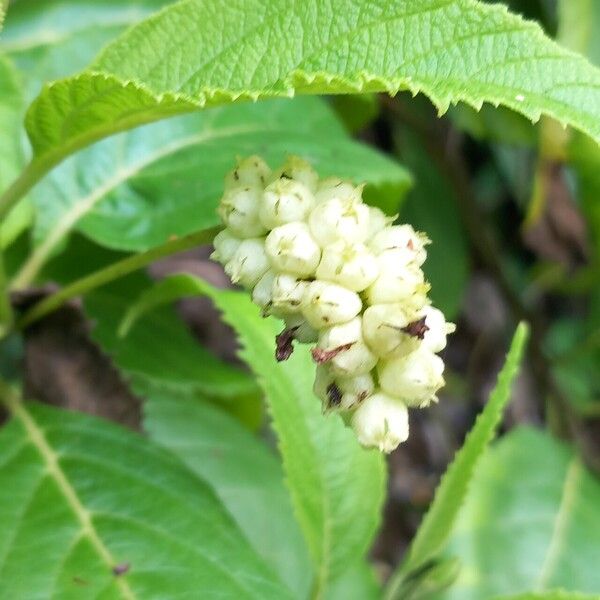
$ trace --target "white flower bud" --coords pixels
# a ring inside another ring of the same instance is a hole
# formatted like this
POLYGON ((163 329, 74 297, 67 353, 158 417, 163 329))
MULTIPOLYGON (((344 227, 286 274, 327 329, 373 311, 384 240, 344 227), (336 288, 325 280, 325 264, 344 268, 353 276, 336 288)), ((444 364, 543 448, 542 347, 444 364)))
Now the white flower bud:
POLYGON ((392 451, 401 443, 408 439, 409 429, 407 408, 402 402, 383 393, 375 393, 364 400, 356 410, 352 419, 352 426, 360 443, 367 447, 377 447, 380 451, 388 453, 392 451))
POLYGON ((296 221, 304 221, 315 203, 314 196, 305 185, 295 180, 282 178, 276 180, 265 189, 259 209, 259 217, 266 228, 271 229, 284 224, 296 221))
POLYGON ((301 309, 306 319, 313 328, 318 329, 349 321, 359 313, 362 307, 362 303, 358 294, 338 285, 317 280, 310 283, 307 289, 301 309))
POLYGON ((264 315, 270 314, 270 310, 272 303, 272 290, 273 282, 275 278, 275 274, 272 270, 268 270, 257 282, 252 292, 252 301, 260 307, 264 315))
POLYGON ((273 281, 272 288, 272 305, 275 313, 286 314, 300 312, 301 305, 306 291, 308 287, 308 282, 299 280, 292 275, 284 273, 276 275, 273 281))
POLYGON ((226 264, 224 269, 233 283, 238 283, 247 288, 253 288, 269 268, 269 263, 265 251, 263 238, 257 238, 255 239, 246 239, 242 241, 231 260, 226 264))
POLYGON ((419 310, 427 303, 427 294, 430 286, 425 282, 422 270, 414 264, 404 265, 393 260, 392 250, 377 257, 379 269, 379 275, 372 285, 366 291, 366 296, 370 305, 398 302, 405 303, 407 308, 419 310))
POLYGON ((329 396, 331 388, 330 387, 334 382, 334 378, 328 366, 328 365, 323 364, 321 365, 317 365, 315 373, 315 377, 313 385, 313 392, 322 402, 324 409, 335 407, 330 405, 336 402, 332 403, 329 396))
POLYGON ((225 225, 230 229, 231 233, 241 238, 250 238, 257 237, 263 234, 267 231, 260 221, 258 214, 259 204, 262 194, 262 190, 256 187, 247 186, 234 188, 227 190, 222 198, 218 209, 218 213, 225 225))
POLYGON ((277 227, 268 234, 265 244, 266 251, 272 265, 275 270, 291 273, 300 277, 313 275, 320 259, 320 249, 312 237, 307 226, 300 222, 294 222, 277 227))
POLYGON ((351 410, 355 408, 364 400, 373 393, 375 388, 373 378, 369 372, 351 377, 336 377, 335 384, 342 393, 342 398, 339 407, 340 410, 351 410))
POLYGON ((384 228, 370 241, 369 246, 375 254, 381 254, 390 251, 394 251, 394 261, 400 264, 408 264, 412 262, 419 266, 424 264, 427 254, 424 246, 430 242, 426 235, 416 232, 410 225, 404 224, 384 228))
POLYGON ((333 326, 323 330, 320 335, 317 347, 313 352, 313 356, 318 360, 325 360, 333 373, 342 376, 352 376, 367 373, 373 369, 377 363, 377 358, 370 350, 363 340, 362 335, 362 320, 359 316, 345 323, 333 326))
POLYGON ((404 356, 380 362, 378 366, 379 381, 383 390, 393 397, 400 398, 409 406, 425 407, 435 398, 436 393, 444 384, 443 374, 444 368, 444 361, 425 347, 419 347, 416 351, 404 356))
POLYGON ((324 202, 333 198, 342 199, 360 197, 363 188, 358 188, 348 181, 345 181, 336 177, 330 177, 319 182, 316 193, 316 199, 317 203, 324 202))
POLYGON ((367 239, 371 240, 376 234, 393 223, 398 215, 388 216, 380 209, 376 207, 369 206, 369 234, 367 239))
POLYGON ((214 251, 210 256, 210 258, 223 264, 224 264, 231 260, 236 251, 239 247, 242 240, 235 237, 231 234, 229 230, 225 229, 217 234, 213 240, 214 251))
POLYGON ((457 327, 452 323, 446 322, 444 315, 440 310, 430 306, 426 306, 421 312, 421 316, 425 317, 425 324, 427 328, 422 341, 423 346, 434 352, 439 352, 445 348, 447 341, 447 334, 454 332, 457 327))
POLYGON ((310 214, 308 220, 309 225, 312 235, 322 248, 341 239, 353 242, 362 242, 367 238, 369 227, 369 208, 362 203, 359 196, 355 195, 341 199, 335 197, 317 204, 310 214))
POLYGON ((354 291, 361 292, 377 279, 379 269, 376 258, 363 243, 353 243, 340 240, 323 248, 322 258, 316 271, 317 278, 334 282, 354 291))
POLYGON ((255 155, 244 159, 238 160, 236 168, 228 174, 225 179, 225 188, 228 189, 241 186, 244 187, 249 186, 261 188, 265 186, 271 174, 271 170, 264 160, 255 155))
POLYGON ((378 356, 384 358, 394 355, 403 355, 413 351, 418 347, 420 340, 404 330, 415 318, 413 312, 407 312, 404 304, 391 303, 387 304, 379 304, 368 307, 363 314, 363 338, 371 350, 378 356))
POLYGON ((285 325, 287 329, 295 328, 294 337, 298 342, 305 344, 309 344, 317 342, 318 338, 318 331, 308 324, 304 317, 300 314, 292 314, 284 316, 285 325))
POLYGON ((290 180, 294 180, 304 185, 309 191, 314 192, 316 191, 318 183, 318 175, 312 167, 309 162, 297 156, 290 155, 286 160, 286 161, 280 170, 276 173, 276 177, 290 180))

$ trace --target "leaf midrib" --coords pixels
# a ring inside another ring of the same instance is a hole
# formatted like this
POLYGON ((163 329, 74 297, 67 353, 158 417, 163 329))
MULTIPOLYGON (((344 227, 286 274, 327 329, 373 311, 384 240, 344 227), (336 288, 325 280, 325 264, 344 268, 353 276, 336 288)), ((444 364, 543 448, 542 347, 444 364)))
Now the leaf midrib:
MULTIPOLYGON (((21 402, 13 397, 8 397, 4 400, 12 415, 21 422, 25 433, 30 442, 37 450, 47 470, 48 474, 54 481, 79 523, 81 536, 87 537, 95 551, 110 573, 117 562, 100 537, 93 524, 91 514, 82 503, 73 487, 60 467, 59 458, 46 439, 44 433, 21 402)), ((136 600, 136 596, 124 576, 115 577, 115 583, 121 593, 122 597, 128 600, 136 600)))

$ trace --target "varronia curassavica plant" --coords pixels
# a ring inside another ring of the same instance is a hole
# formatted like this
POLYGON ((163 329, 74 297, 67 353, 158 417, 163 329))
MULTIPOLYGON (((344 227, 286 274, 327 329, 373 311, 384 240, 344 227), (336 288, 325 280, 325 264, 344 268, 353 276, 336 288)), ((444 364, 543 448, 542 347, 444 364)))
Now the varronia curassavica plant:
POLYGON ((362 188, 335 177, 320 180, 308 162, 292 156, 274 173, 260 157, 254 156, 242 160, 226 178, 225 191, 218 210, 226 228, 215 237, 213 258, 221 262, 232 281, 247 288, 265 316, 273 315, 285 321, 285 328, 277 337, 276 360, 286 360, 292 352, 292 341, 316 344, 311 353, 318 366, 313 389, 326 411, 339 411, 350 421, 360 443, 389 453, 408 438, 408 407, 425 407, 437 400, 436 393, 443 385, 444 362, 435 354, 446 347, 446 335, 455 329, 426 297, 429 289, 421 267, 426 258, 427 235, 417 232, 409 225, 393 225, 394 217, 388 217, 379 209, 362 202, 362 188))
POLYGON ((600 2, 581 0, 6 0, 0 3, 0 600, 167 600, 174 598, 273 600, 597 600, 600 596, 600 444, 598 439, 600 242, 600 2))

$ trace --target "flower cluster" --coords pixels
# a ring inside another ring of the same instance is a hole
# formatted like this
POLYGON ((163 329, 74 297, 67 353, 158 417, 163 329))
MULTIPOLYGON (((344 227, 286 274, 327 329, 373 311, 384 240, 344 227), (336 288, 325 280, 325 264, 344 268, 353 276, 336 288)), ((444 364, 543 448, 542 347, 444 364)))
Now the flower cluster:
POLYGON ((431 306, 427 296, 429 289, 421 267, 426 258, 427 237, 407 225, 392 225, 394 218, 362 202, 362 188, 337 178, 320 179, 310 165, 299 157, 290 157, 280 170, 273 172, 261 158, 254 156, 238 162, 237 167, 226 177, 224 193, 218 211, 226 228, 215 237, 213 258, 222 263, 231 280, 251 291, 253 300, 265 314, 283 318, 286 327, 277 338, 276 359, 285 360, 292 353, 292 341, 316 344, 311 353, 317 365, 314 390, 326 411, 338 411, 351 424, 361 444, 390 452, 408 437, 408 407, 428 407, 443 384, 444 362, 435 354, 446 346, 446 335, 455 329, 438 309, 431 306))

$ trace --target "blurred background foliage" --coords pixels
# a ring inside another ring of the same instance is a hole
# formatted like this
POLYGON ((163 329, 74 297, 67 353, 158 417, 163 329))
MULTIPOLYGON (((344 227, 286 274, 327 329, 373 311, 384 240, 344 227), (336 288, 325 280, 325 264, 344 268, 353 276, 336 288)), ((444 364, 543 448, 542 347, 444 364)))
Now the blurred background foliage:
MULTIPOLYGON (((114 136, 65 161, 37 186, 0 229, 8 270, 22 285, 66 283, 133 250, 146 250, 171 233, 179 235, 217 223, 214 211, 223 176, 237 154, 260 153, 274 164, 290 152, 306 155, 323 175, 337 174, 367 181, 367 199, 428 233, 433 242, 425 268, 432 285, 432 300, 459 326, 444 354, 450 372, 438 406, 413 416, 411 439, 389 458, 390 473, 384 522, 371 556, 385 575, 404 553, 441 475, 487 397, 504 356, 508 335, 521 318, 533 328, 527 359, 503 428, 507 433, 481 467, 447 552, 463 562, 455 587, 429 597, 481 599, 522 589, 558 587, 600 593, 600 573, 596 567, 600 545, 600 163, 600 149, 584 135, 565 130, 547 118, 533 124, 505 108, 454 106, 440 119, 427 99, 403 93, 393 98, 372 95, 308 98, 226 107, 165 121, 114 136)), ((248 433, 259 431, 272 444, 257 384, 235 357, 235 339, 230 329, 219 322, 207 299, 183 300, 176 312, 164 309, 124 339, 116 331, 128 302, 153 280, 183 269, 224 288, 227 278, 208 258, 209 248, 202 248, 155 264, 147 271, 97 291, 84 300, 87 322, 77 306, 48 320, 4 348, 1 368, 8 373, 24 360, 27 391, 41 400, 106 416, 139 427, 137 397, 147 398, 146 427, 158 441, 173 449, 175 435, 194 437, 185 425, 202 422, 206 445, 182 449, 183 460, 208 479, 249 536, 262 529, 239 508, 264 501, 264 489, 286 506, 268 538, 260 542, 263 554, 283 536, 292 548, 301 545, 281 483, 281 465, 248 433), (250 482, 242 499, 228 489, 228 482, 247 475, 242 448, 258 455, 265 482, 250 482), (221 448, 228 470, 225 476, 203 460, 212 444, 221 448), (231 432, 223 438, 213 439, 216 430, 231 432), (182 406, 164 402, 165 392, 182 406)), ((4 188, 23 165, 29 152, 22 127, 24 108, 46 81, 81 70, 107 41, 166 3, 160 0, 18 0, 12 3, 0 42, 0 188, 4 188)), ((510 9, 540 23, 548 35, 600 65, 600 1, 511 0, 510 9)))

